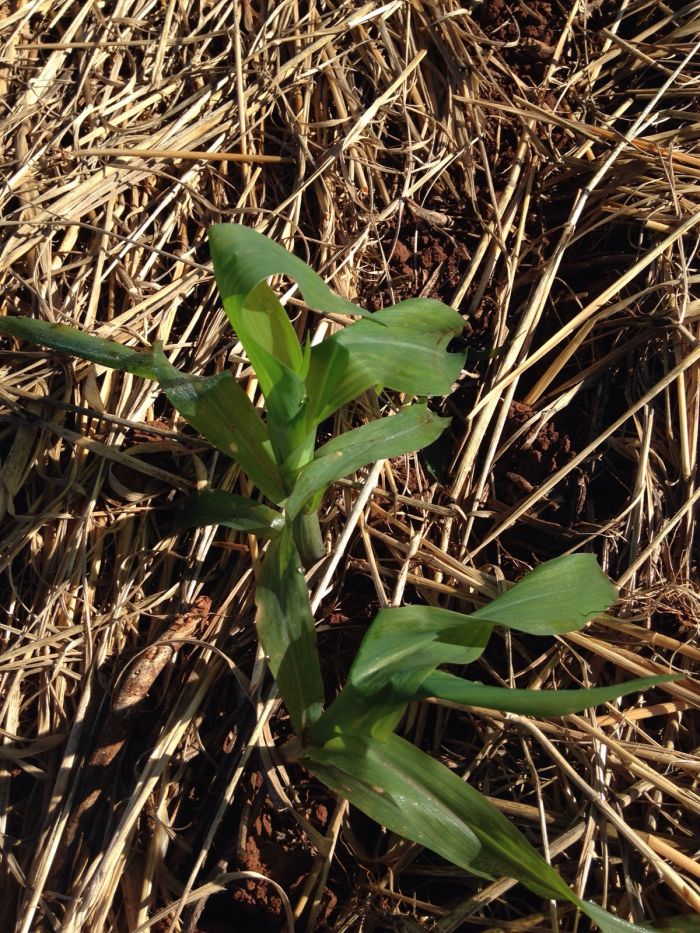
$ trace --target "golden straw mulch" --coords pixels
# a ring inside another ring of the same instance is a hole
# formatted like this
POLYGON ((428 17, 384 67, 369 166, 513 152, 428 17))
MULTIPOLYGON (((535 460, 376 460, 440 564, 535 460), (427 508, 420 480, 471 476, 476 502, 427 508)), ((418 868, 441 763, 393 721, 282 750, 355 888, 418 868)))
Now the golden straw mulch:
MULTIPOLYGON (((623 591, 615 615, 563 639, 495 638, 475 676, 493 683, 534 688, 600 685, 651 672, 682 672, 685 680, 588 714, 541 721, 428 702, 414 711, 400 729, 481 789, 523 829, 578 893, 633 921, 700 912, 697 675, 700 606, 694 538, 697 520, 700 383, 699 4, 650 0, 395 0, 361 3, 323 0, 33 2, 0 3, 0 312, 69 323, 137 348, 161 339, 172 362, 194 374, 231 367, 254 399, 257 383, 218 303, 206 246, 206 227, 229 220, 256 226, 307 260, 341 293, 373 309, 416 294, 440 297, 465 314, 466 369, 455 395, 434 404, 454 416, 452 436, 431 458, 381 463, 327 496, 322 523, 333 562, 310 575, 329 694, 341 683, 367 620, 379 605, 421 600, 468 609, 532 565, 566 551, 594 550, 623 591)), ((0 666, 0 929, 81 931, 352 930, 582 930, 570 908, 544 905, 507 879, 483 883, 358 818, 302 773, 284 767, 275 748, 286 738, 287 718, 271 692, 253 630, 252 589, 258 566, 256 540, 212 528, 175 536, 170 518, 176 497, 207 482, 248 492, 244 478, 175 417, 150 383, 5 339, 0 352, 0 503, 3 588, 0 666)), ((297 330, 318 337, 339 324, 314 316, 286 291, 297 330)), ((341 414, 339 424, 361 421, 370 397, 341 414)))

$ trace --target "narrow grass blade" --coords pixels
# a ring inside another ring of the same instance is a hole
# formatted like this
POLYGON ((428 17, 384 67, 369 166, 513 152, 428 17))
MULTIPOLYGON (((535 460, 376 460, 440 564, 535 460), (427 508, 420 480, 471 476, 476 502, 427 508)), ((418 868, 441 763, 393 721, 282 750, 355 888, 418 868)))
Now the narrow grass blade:
POLYGON ((557 690, 522 690, 488 686, 463 679, 445 672, 437 671, 426 677, 417 692, 415 699, 434 697, 465 705, 542 717, 562 716, 578 712, 655 685, 677 679, 672 676, 654 676, 634 679, 616 685, 589 689, 557 690))
POLYGON ((314 774, 333 790, 346 798, 370 817, 391 830, 428 848, 468 871, 489 878, 504 875, 518 879, 541 896, 572 899, 573 895, 564 882, 504 815, 495 809, 481 794, 439 762, 396 735, 381 739, 366 736, 346 735, 334 739, 321 748, 307 748, 304 762, 314 774))
POLYGON ((284 500, 286 493, 275 461, 272 455, 268 431, 251 402, 230 373, 226 372, 206 378, 194 377, 182 373, 171 365, 158 345, 154 349, 154 364, 155 374, 164 392, 177 411, 211 443, 239 463, 252 481, 269 499, 278 503, 284 500))
POLYGON ((293 727, 298 736, 304 735, 306 728, 319 717, 323 706, 324 694, 316 643, 314 624, 305 580, 300 559, 288 528, 284 526, 278 536, 271 542, 265 555, 256 590, 257 620, 258 635, 269 662, 270 669, 277 682, 280 693, 288 709, 293 727))
POLYGON ((392 417, 380 419, 348 432, 332 440, 317 450, 313 461, 299 471, 293 491, 285 505, 289 516, 293 520, 317 493, 322 493, 334 480, 352 473, 376 459, 393 457, 422 448, 436 439, 449 424, 449 419, 439 418, 422 405, 414 405, 392 417))
POLYGON ((311 409, 309 416, 314 424, 318 424, 343 405, 373 386, 380 385, 398 391, 420 396, 448 394, 464 364, 464 353, 447 353, 447 347, 450 340, 463 329, 463 320, 457 312, 440 302, 429 299, 410 299, 392 308, 375 313, 371 319, 357 322, 334 334, 312 349, 307 384, 311 409), (378 329, 377 322, 386 325, 378 329))
POLYGON ((131 373, 143 378, 156 379, 152 351, 135 351, 115 341, 92 336, 69 326, 57 324, 35 319, 7 316, 0 318, 0 334, 6 334, 76 356, 107 367, 131 373))
POLYGON ((244 497, 221 490, 205 490, 187 498, 179 504, 175 514, 175 523, 178 528, 202 527, 208 525, 221 525, 237 531, 272 537, 279 532, 284 524, 283 515, 266 506, 244 497))
POLYGON ((495 624, 531 634, 542 635, 560 634, 579 629, 613 604, 617 598, 617 590, 601 570, 593 554, 576 554, 559 557, 542 564, 522 578, 516 585, 483 607, 471 614, 472 618, 487 620, 495 624))

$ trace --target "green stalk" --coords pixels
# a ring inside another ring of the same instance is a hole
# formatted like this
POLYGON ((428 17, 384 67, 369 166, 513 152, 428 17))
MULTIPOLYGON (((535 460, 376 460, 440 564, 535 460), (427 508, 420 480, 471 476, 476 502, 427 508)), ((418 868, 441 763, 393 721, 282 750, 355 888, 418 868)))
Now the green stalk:
POLYGON ((321 534, 320 525, 317 512, 315 511, 307 514, 302 513, 295 519, 292 528, 292 532, 296 546, 304 566, 308 568, 324 556, 325 550, 321 534))

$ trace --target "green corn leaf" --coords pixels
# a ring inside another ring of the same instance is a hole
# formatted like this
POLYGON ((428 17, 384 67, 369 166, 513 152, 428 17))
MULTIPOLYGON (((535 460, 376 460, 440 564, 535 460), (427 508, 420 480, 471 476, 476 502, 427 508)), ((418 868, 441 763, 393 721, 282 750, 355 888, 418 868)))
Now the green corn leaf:
MULTIPOLYGON (((296 281, 308 306, 321 311, 348 315, 361 316, 369 314, 351 302, 334 293, 318 275, 303 261, 270 239, 252 228, 236 224, 219 224, 210 228, 208 233, 212 259, 219 288, 225 307, 234 327, 251 293, 267 277, 278 274, 283 274, 296 281)), ((274 328, 277 336, 282 325, 278 325, 274 328)), ((274 353, 272 346, 268 346, 269 351, 274 353)))
POLYGON ((457 312, 440 302, 429 299, 409 299, 392 308, 375 313, 372 318, 355 323, 334 334, 312 349, 307 382, 311 423, 316 425, 363 392, 377 385, 418 396, 446 395, 457 378, 464 364, 464 353, 449 353, 445 350, 450 340, 463 329, 464 322, 457 312), (377 323, 385 325, 378 329, 377 323))
POLYGON ((489 879, 501 875, 517 879, 541 897, 571 901, 597 924, 602 933, 649 933, 649 928, 629 923, 608 913, 598 905, 579 899, 558 874, 504 815, 494 808, 481 794, 439 762, 396 735, 383 739, 366 736, 347 735, 334 739, 321 748, 306 748, 304 763, 326 785, 376 821, 396 833, 430 849, 466 871, 489 879))
POLYGON ((441 664, 469 664, 482 654, 492 631, 492 624, 475 621, 461 613, 425 606, 409 606, 380 610, 365 636, 352 665, 345 686, 310 733, 310 740, 321 745, 336 735, 351 732, 388 736, 396 727, 408 703, 419 697, 421 684, 441 664))
POLYGON ((672 676, 653 676, 635 679, 611 686, 587 689, 557 690, 526 690, 495 687, 469 681, 445 672, 437 671, 426 677, 416 693, 415 699, 433 697, 465 705, 542 717, 562 716, 578 712, 655 685, 677 679, 672 676))
POLYGON ((298 374, 302 371, 303 357, 298 338, 285 310, 272 290, 263 279, 272 272, 267 272, 270 251, 275 255, 280 251, 284 257, 291 256, 282 247, 253 230, 237 225, 217 225, 208 230, 209 243, 217 284, 226 313, 258 376, 263 393, 267 394, 274 386, 267 373, 266 357, 270 356, 298 374))
POLYGON ((175 517, 176 528, 202 527, 208 525, 221 525, 237 531, 273 537, 284 525, 284 515, 264 505, 245 497, 221 490, 205 490, 188 497, 179 503, 175 517))
MULTIPOLYGON (((604 908, 592 902, 573 900, 585 914, 596 923, 601 933, 650 933, 654 928, 628 922, 607 912, 604 908)), ((671 933, 681 933, 680 929, 671 933)))
POLYGON ((235 224, 222 224, 211 227, 208 232, 210 248, 217 284, 225 310, 256 372, 263 393, 267 399, 278 384, 270 360, 275 360, 289 371, 301 377, 305 375, 308 363, 287 313, 265 280, 269 275, 286 274, 297 282, 308 304, 321 310, 359 315, 365 313, 348 301, 334 294, 318 275, 300 259, 252 228, 235 224))
MULTIPOLYGON (((261 281, 247 296, 236 319, 242 329, 242 333, 236 328, 238 334, 245 347, 249 338, 265 351, 295 372, 301 372, 303 368, 303 355, 299 341, 287 313, 274 292, 266 282, 261 281)), ((213 264, 218 265, 214 260, 214 244, 217 240, 216 235, 212 239, 210 234, 213 264)), ((228 302, 222 297, 225 309, 228 302)))
MULTIPOLYGON (((315 432, 309 433, 306 426, 305 408, 307 399, 305 383, 300 376, 284 364, 258 348, 255 352, 258 361, 264 360, 266 378, 272 387, 268 389, 265 395, 268 417, 267 422, 273 449, 278 463, 282 463, 302 445, 305 439, 310 439, 307 460, 311 458, 315 441, 315 432)), ((257 373, 262 386, 261 370, 257 373)))
POLYGON ((516 585, 483 607, 471 614, 472 618, 487 620, 495 624, 536 635, 561 634, 582 628, 588 622, 611 606, 617 598, 617 590, 601 570, 593 554, 576 554, 559 557, 542 564, 522 578, 516 585))
POLYGON ((486 878, 504 875, 518 879, 543 897, 572 898, 572 894, 564 882, 504 815, 494 808, 482 795, 439 762, 396 735, 381 739, 367 736, 346 735, 336 738, 321 748, 306 748, 304 764, 324 783, 372 818, 394 832, 425 846, 466 870, 486 878))
POLYGON ((272 540, 265 555, 255 594, 258 634, 280 693, 288 709, 293 727, 297 735, 302 736, 309 725, 319 717, 323 704, 324 694, 316 643, 314 624, 300 558, 286 524, 278 536, 272 540))
POLYGON ((268 432, 247 396, 228 372, 206 378, 192 377, 181 373, 171 365, 159 347, 143 352, 135 351, 116 342, 91 336, 73 328, 25 318, 0 317, 0 332, 44 345, 108 367, 132 373, 140 377, 158 381, 174 407, 210 442, 237 461, 256 485, 273 501, 282 502, 287 494, 272 453, 268 432))
POLYGON ((651 933, 652 927, 641 926, 637 923, 628 923, 627 921, 608 913, 603 907, 590 901, 575 901, 585 915, 596 923, 601 933, 651 933))
POLYGON ((313 740, 320 744, 337 733, 364 731, 383 736, 394 730, 408 703, 432 694, 423 692, 423 682, 442 664, 466 664, 480 656, 493 625, 505 625, 539 634, 572 631, 606 609, 616 596, 615 588, 600 570, 593 555, 574 555, 559 558, 542 565, 488 605, 468 615, 433 607, 417 606, 380 610, 367 633, 351 668, 346 685, 315 727, 313 740), (479 653, 468 653, 478 645, 479 653))
POLYGON ((290 519, 294 519, 308 504, 315 495, 321 493, 336 479, 350 474, 376 459, 394 457, 419 449, 435 440, 449 424, 449 419, 440 418, 421 405, 413 405, 394 416, 380 419, 348 432, 332 440, 317 450, 313 461, 299 471, 293 491, 285 505, 290 519))
POLYGON ((131 373, 143 378, 156 379, 152 353, 148 351, 136 351, 115 341, 89 335, 72 327, 33 319, 7 316, 0 318, 0 333, 16 337, 85 359, 107 367, 131 373))
POLYGON ((246 350, 250 358, 254 358, 255 373, 265 396, 268 401, 268 410, 270 412, 269 397, 284 378, 288 383, 287 389, 288 393, 293 379, 299 386, 293 390, 289 399, 284 401, 285 410, 282 417, 296 416, 305 402, 306 388, 303 378, 288 363, 271 353, 260 343, 252 337, 247 341, 246 350))
POLYGON ((275 461, 272 455, 268 431, 251 402, 231 374, 227 372, 204 378, 185 375, 171 365, 160 346, 156 345, 153 352, 155 375, 168 399, 178 412, 211 443, 240 464, 254 484, 271 500, 278 503, 284 500, 286 493, 275 461))
POLYGON ((270 288, 263 282, 251 292, 233 325, 255 370, 261 389, 269 404, 271 394, 278 388, 281 376, 286 373, 288 382, 293 376, 299 387, 286 404, 297 408, 305 402, 306 389, 302 373, 306 366, 300 345, 286 312, 270 288))

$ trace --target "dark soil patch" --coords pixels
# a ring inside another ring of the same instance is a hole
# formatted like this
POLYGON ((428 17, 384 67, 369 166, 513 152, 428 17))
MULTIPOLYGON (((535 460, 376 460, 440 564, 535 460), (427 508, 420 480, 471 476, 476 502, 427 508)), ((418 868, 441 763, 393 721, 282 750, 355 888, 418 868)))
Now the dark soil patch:
POLYGON ((399 301, 420 296, 449 302, 470 258, 469 245, 480 232, 470 225, 465 205, 450 203, 445 199, 433 198, 429 207, 421 207, 419 211, 409 205, 403 213, 400 224, 395 220, 386 224, 382 234, 382 243, 391 245, 387 251, 388 277, 379 288, 368 287, 362 297, 371 310, 376 310, 399 301), (442 217, 450 217, 450 226, 440 225, 442 217), (428 219, 431 212, 437 217, 437 221, 428 219))
POLYGON ((504 60, 522 78, 529 78, 537 84, 541 81, 552 58, 558 38, 567 18, 562 5, 541 0, 488 0, 476 7, 475 18, 488 38, 503 44, 499 50, 504 60))
MULTIPOLYGON (((512 402, 502 440, 503 445, 518 434, 517 440, 505 455, 496 462, 494 493, 499 502, 514 505, 540 485, 550 476, 572 459, 576 452, 572 450, 571 437, 562 424, 563 418, 555 418, 541 424, 537 418, 529 428, 525 427, 536 415, 535 410, 521 402, 512 402)), ((559 495, 548 500, 540 512, 540 517, 560 520, 563 500, 569 501, 571 489, 557 491, 559 495)), ((568 514, 568 522, 574 516, 568 514)))

